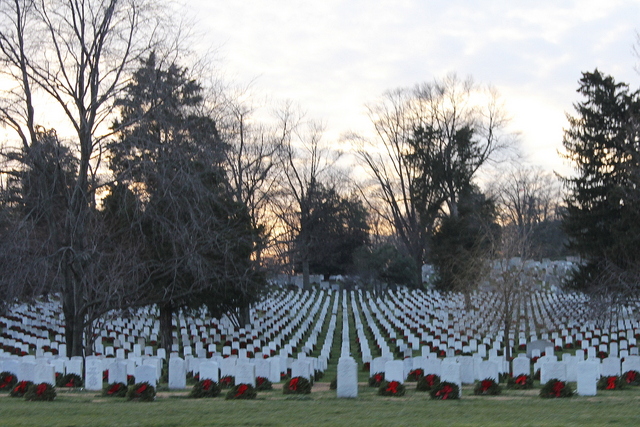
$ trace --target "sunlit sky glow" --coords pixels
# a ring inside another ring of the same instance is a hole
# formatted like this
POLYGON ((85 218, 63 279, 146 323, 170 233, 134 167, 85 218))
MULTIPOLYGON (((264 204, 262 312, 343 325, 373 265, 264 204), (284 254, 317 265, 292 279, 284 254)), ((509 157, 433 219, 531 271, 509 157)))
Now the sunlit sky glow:
POLYGON ((278 99, 293 99, 308 112, 308 117, 326 123, 325 139, 336 142, 345 131, 367 133, 371 127, 364 108, 366 103, 373 102, 386 90, 428 82, 454 72, 463 77, 472 76, 477 83, 490 84, 497 88, 512 119, 511 130, 520 132, 522 147, 530 162, 552 170, 567 169, 556 151, 561 147, 562 129, 566 125, 565 112, 573 112, 572 104, 579 100, 576 87, 582 71, 591 71, 596 67, 635 88, 639 86, 640 76, 635 68, 639 61, 633 50, 640 24, 640 2, 623 0, 537 1, 460 0, 440 1, 400 0, 318 0, 222 1, 201 0, 188 2, 187 12, 196 17, 202 44, 215 48, 221 70, 238 83, 254 81, 254 89, 278 99))

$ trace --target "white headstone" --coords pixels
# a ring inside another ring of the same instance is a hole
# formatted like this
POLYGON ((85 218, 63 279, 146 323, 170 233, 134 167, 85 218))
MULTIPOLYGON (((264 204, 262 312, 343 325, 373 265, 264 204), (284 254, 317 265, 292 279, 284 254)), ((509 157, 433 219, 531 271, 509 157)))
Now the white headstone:
POLYGON ((358 381, 357 362, 351 357, 341 357, 338 362, 337 373, 337 398, 356 398, 358 394, 358 381))
POLYGON ((512 374, 514 378, 520 375, 531 375, 530 360, 528 357, 515 357, 512 362, 512 374))
POLYGON ((219 366, 217 362, 208 360, 200 362, 199 371, 199 376, 200 380, 209 379, 218 383, 219 379, 219 366))
POLYGON ((255 377, 255 366, 254 364, 241 359, 236 365, 236 369, 235 384, 251 384, 254 388, 256 384, 255 377))
POLYGON ((186 370, 185 361, 178 357, 170 357, 168 365, 168 385, 169 389, 182 389, 186 388, 186 370))
POLYGON ((103 364, 101 359, 97 357, 90 356, 86 357, 85 364, 85 389, 95 391, 102 390, 103 376, 103 364))
POLYGON ((116 360, 111 363, 107 365, 108 373, 108 384, 117 383, 122 383, 127 384, 127 365, 126 361, 116 359, 116 360))
POLYGON ((54 387, 56 383, 55 378, 55 370, 54 366, 49 364, 43 363, 38 363, 35 365, 34 378, 34 383, 36 384, 43 383, 47 383, 53 385, 54 387))
POLYGON ((540 366, 540 383, 544 385, 551 379, 557 379, 563 381, 567 381, 566 371, 566 367, 563 362, 553 361, 545 361, 540 366))
POLYGON ((597 382, 599 377, 598 368, 598 362, 594 361, 582 361, 578 362, 577 375, 577 393, 582 396, 595 396, 597 393, 597 382))
POLYGON ((157 383, 156 370, 154 366, 148 365, 139 365, 141 366, 136 366, 135 371, 135 379, 136 383, 148 382, 151 385, 155 387, 157 383))
POLYGON ((404 369, 404 364, 402 360, 395 360, 393 361, 389 361, 385 363, 385 380, 390 382, 391 381, 397 381, 403 384, 405 380, 404 369))
POLYGON ((454 383, 458 385, 461 396, 462 390, 462 385, 461 381, 460 372, 461 364, 451 361, 447 361, 446 358, 441 367, 442 369, 441 381, 446 382, 454 383))
POLYGON ((621 373, 621 362, 619 357, 610 356, 602 360, 600 368, 600 372, 602 376, 619 376, 621 373))

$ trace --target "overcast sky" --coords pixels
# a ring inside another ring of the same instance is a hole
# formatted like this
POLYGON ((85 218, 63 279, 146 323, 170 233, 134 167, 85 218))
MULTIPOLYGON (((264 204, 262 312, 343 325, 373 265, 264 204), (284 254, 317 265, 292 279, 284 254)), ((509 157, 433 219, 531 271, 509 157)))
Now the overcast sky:
POLYGON ((189 9, 197 18, 203 43, 215 48, 220 67, 227 76, 242 84, 255 80, 253 89, 277 99, 290 99, 300 103, 309 117, 326 123, 325 139, 336 140, 346 131, 367 132, 370 125, 363 105, 376 100, 385 90, 428 82, 455 71, 460 77, 472 76, 476 82, 490 84, 497 88, 512 119, 511 128, 520 132, 523 148, 531 163, 562 171, 567 169, 556 153, 560 147, 566 112, 572 112, 572 104, 580 99, 575 91, 582 71, 591 71, 596 67, 635 88, 639 88, 640 76, 634 68, 640 62, 633 52, 640 24, 640 0, 587 0, 573 1, 551 0, 450 0, 446 1, 408 0, 226 0, 200 0, 189 3, 189 9))

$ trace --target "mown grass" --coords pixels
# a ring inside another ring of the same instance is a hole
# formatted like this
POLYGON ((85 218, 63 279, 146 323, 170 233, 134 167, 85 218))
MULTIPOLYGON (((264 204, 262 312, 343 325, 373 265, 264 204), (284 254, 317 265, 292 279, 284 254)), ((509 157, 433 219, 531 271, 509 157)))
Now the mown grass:
POLYGON ((55 402, 29 402, 9 397, 5 394, 0 396, 0 426, 203 426, 207 425, 296 426, 358 426, 437 425, 455 426, 502 425, 525 426, 550 425, 640 425, 640 390, 636 388, 620 391, 599 392, 597 397, 576 397, 569 399, 542 399, 537 396, 538 390, 520 391, 505 390, 500 397, 472 396, 472 386, 463 386, 463 399, 456 401, 430 401, 428 394, 415 391, 415 383, 407 383, 407 394, 400 398, 377 397, 375 389, 361 385, 357 399, 337 399, 335 392, 314 390, 311 395, 300 397, 283 395, 280 390, 259 393, 257 399, 252 401, 226 401, 221 397, 213 399, 188 399, 185 392, 160 393, 155 402, 147 403, 127 401, 115 398, 104 398, 93 392, 75 393, 60 391, 55 402))

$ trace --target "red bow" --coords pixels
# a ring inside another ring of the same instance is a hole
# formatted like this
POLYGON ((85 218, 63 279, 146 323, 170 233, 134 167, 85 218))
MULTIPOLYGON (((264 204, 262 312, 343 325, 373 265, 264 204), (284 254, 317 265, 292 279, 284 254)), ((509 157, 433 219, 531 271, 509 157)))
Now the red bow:
POLYGON ((374 378, 376 382, 376 383, 380 383, 383 379, 385 377, 381 374, 376 374, 374 377, 374 378))
POLYGON ((144 384, 140 386, 136 391, 137 394, 141 394, 142 393, 147 389, 147 385, 145 384, 144 384))
POLYGON ((437 393, 436 391, 436 396, 439 397, 441 397, 442 400, 444 400, 448 399, 449 395, 453 390, 454 389, 450 386, 448 385, 444 385, 437 393))
POLYGON ((244 394, 248 389, 249 388, 248 385, 243 384, 239 385, 239 386, 235 395, 235 397, 238 397, 244 394))
POLYGON ((0 388, 4 388, 10 385, 14 378, 12 375, 9 375, 5 377, 3 382, 4 383, 0 384, 0 388))
POLYGON ((607 384, 606 388, 607 390, 611 390, 616 388, 616 383, 617 377, 613 376, 611 376, 607 378, 607 384))
POLYGON ((565 386, 564 382, 558 381, 554 384, 552 391, 552 392, 555 396, 556 397, 560 397, 560 395, 565 386))
POLYGON ((69 379, 71 380, 64 386, 67 387, 74 387, 74 381, 73 379, 69 379))
POLYGON ((489 380, 483 380, 481 383, 481 391, 484 392, 488 390, 493 384, 493 381, 489 380))
POLYGON ((425 378, 426 381, 428 386, 433 386, 435 382, 435 375, 431 374, 429 376, 428 374, 425 378))
POLYGON ((626 379, 627 383, 631 383, 636 381, 636 371, 629 371, 626 376, 626 379))
POLYGON ((387 387, 386 391, 395 394, 397 393, 397 389, 399 385, 399 382, 395 381, 390 381, 392 382, 388 383, 388 387, 387 387))
POLYGON ((36 389, 36 394, 39 396, 43 394, 47 389, 47 385, 46 383, 42 383, 38 385, 36 389))
POLYGON ((289 389, 293 391, 295 391, 297 390, 297 386, 299 381, 299 377, 294 377, 296 378, 291 379, 289 383, 289 389))
POLYGON ((527 381, 527 379, 526 375, 520 375, 520 376, 516 378, 516 384, 523 385, 525 385, 527 381))
POLYGON ((204 380, 202 386, 203 390, 208 391, 210 388, 213 382, 213 381, 209 379, 205 379, 207 380, 204 380))
POLYGON ((26 392, 27 385, 27 381, 21 381, 14 389, 15 394, 16 393, 23 394, 26 392))
POLYGON ((113 394, 119 391, 121 386, 119 385, 121 384, 117 383, 113 385, 112 385, 107 392, 108 396, 109 395, 113 394))

